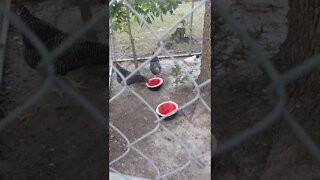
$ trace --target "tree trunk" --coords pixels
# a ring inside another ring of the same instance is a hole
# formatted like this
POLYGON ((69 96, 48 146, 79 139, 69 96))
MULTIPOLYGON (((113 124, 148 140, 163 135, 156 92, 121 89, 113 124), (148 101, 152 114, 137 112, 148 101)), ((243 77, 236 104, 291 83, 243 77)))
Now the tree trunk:
MULTIPOLYGON (((208 0, 205 5, 204 25, 203 36, 202 50, 201 65, 201 71, 197 81, 199 84, 211 78, 211 2, 212 1, 208 0)), ((210 92, 210 85, 208 85, 202 90, 205 92, 210 92)))
MULTIPOLYGON (((78 2, 78 6, 81 12, 81 16, 83 24, 90 20, 92 17, 92 15, 90 7, 91 7, 89 2, 86 0, 81 0, 79 1, 78 2)), ((86 34, 87 38, 95 41, 98 41, 97 34, 95 29, 94 27, 86 34)))
MULTIPOLYGON (((190 27, 189 40, 190 54, 191 54, 193 49, 192 46, 192 40, 193 42, 192 36, 193 22, 193 18, 194 14, 192 13, 191 12, 190 23, 190 27)), ((194 8, 194 0, 192 0, 192 8, 194 8)), ((211 9, 211 6, 210 7, 211 9)), ((210 19, 211 21, 211 18, 210 19)))
POLYGON ((134 61, 135 68, 138 68, 138 63, 137 59, 135 46, 134 39, 132 35, 131 27, 130 22, 131 24, 130 19, 130 12, 129 8, 126 8, 126 16, 127 16, 126 18, 127 22, 128 32, 127 32, 129 36, 132 48, 133 57, 134 61))
MULTIPOLYGON (((320 1, 316 0, 289 0, 289 11, 287 16, 288 20, 288 32, 286 41, 281 45, 279 53, 273 59, 281 72, 283 72, 302 63, 303 61, 319 52, 320 44, 320 21, 319 17, 320 1)), ((320 179, 320 170, 319 165, 308 152, 298 137, 293 133, 288 124, 282 121, 273 137, 274 142, 273 147, 270 152, 266 166, 263 174, 260 180, 271 180, 275 179, 279 180, 290 179, 320 179)), ((313 71, 302 76, 297 80, 291 83, 287 87, 288 91, 288 110, 305 130, 312 140, 319 144, 320 140, 319 119, 320 101, 320 86, 319 82, 320 76, 320 70, 313 71)))

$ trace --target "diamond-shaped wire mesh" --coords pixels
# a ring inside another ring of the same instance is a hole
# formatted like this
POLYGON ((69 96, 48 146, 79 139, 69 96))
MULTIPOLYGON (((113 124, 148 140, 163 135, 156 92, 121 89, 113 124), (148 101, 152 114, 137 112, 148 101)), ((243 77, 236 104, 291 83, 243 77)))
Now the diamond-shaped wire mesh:
MULTIPOLYGON (((109 121, 109 128, 118 133, 125 141, 127 149, 124 153, 113 160, 109 164, 109 172, 121 173, 117 170, 111 167, 113 165, 126 157, 130 151, 134 151, 145 159, 157 173, 154 179, 165 179, 169 177, 178 173, 186 168, 192 163, 199 163, 198 161, 205 156, 210 157, 210 152, 203 153, 199 156, 194 156, 189 148, 185 144, 181 139, 165 126, 162 122, 167 116, 159 117, 155 110, 147 100, 137 93, 134 89, 127 85, 127 80, 140 70, 146 65, 150 63, 151 59, 159 55, 161 52, 170 58, 181 70, 191 81, 195 91, 195 96, 189 101, 184 104, 179 105, 178 112, 186 108, 196 102, 201 102, 210 114, 211 109, 201 96, 201 89, 205 86, 210 86, 211 80, 209 79, 202 83, 198 84, 191 74, 181 66, 169 51, 165 48, 164 43, 165 38, 184 20, 189 17, 201 7, 205 6, 206 0, 203 0, 196 4, 187 12, 164 33, 161 35, 149 24, 146 21, 132 6, 127 0, 124 0, 124 5, 132 11, 147 28, 149 32, 153 35, 157 42, 158 47, 154 54, 150 57, 137 68, 133 71, 126 78, 112 63, 112 70, 119 74, 122 80, 123 86, 121 90, 109 99, 109 104, 113 102, 123 94, 126 89, 133 94, 143 103, 154 116, 154 122, 156 125, 152 130, 146 133, 137 139, 130 142, 126 134, 113 124, 109 121), (153 160, 136 147, 136 144, 143 141, 148 137, 154 135, 154 133, 160 129, 160 128, 165 130, 171 137, 175 142, 182 146, 187 153, 187 157, 188 161, 186 163, 175 169, 171 169, 170 172, 164 173, 160 172, 160 169, 155 164, 153 160)), ((112 4, 116 2, 112 0, 109 4, 109 7, 112 8, 112 4)), ((111 28, 112 27, 112 22, 113 21, 109 20, 111 28)), ((110 45, 112 42, 112 37, 110 37, 110 45)), ((111 35, 113 33, 112 29, 110 28, 111 35)), ((121 176, 125 179, 127 177, 121 176)))
POLYGON ((226 23, 230 25, 234 33, 236 33, 244 45, 250 49, 252 54, 254 54, 256 58, 256 62, 265 72, 269 78, 272 84, 266 89, 270 90, 274 90, 277 100, 271 112, 268 114, 261 120, 250 128, 228 141, 218 146, 213 155, 216 156, 234 148, 248 140, 257 134, 261 133, 275 123, 282 117, 296 135, 301 139, 308 151, 318 160, 320 160, 320 150, 307 134, 305 131, 297 122, 288 111, 286 104, 286 99, 285 86, 287 83, 296 79, 303 74, 309 72, 320 64, 319 55, 313 57, 304 61, 304 63, 289 70, 283 74, 280 74, 265 54, 264 50, 261 49, 259 44, 250 37, 248 33, 241 29, 238 21, 229 13, 230 11, 224 2, 220 0, 213 0, 213 11, 220 17, 225 20, 226 23))
MULTIPOLYGON (((30 95, 23 103, 6 116, 0 119, 0 132, 4 131, 7 126, 15 122, 19 116, 26 112, 38 102, 45 95, 50 92, 54 85, 69 95, 77 104, 81 106, 92 116, 92 121, 96 120, 100 125, 101 128, 106 129, 108 126, 105 114, 106 113, 99 110, 90 102, 84 97, 75 91, 67 84, 63 81, 57 78, 53 70, 53 60, 69 49, 73 44, 81 38, 98 23, 104 21, 108 12, 104 9, 95 14, 80 30, 72 34, 56 48, 50 52, 48 50, 35 34, 25 24, 11 9, 11 0, 2 0, 0 4, 1 32, 0 36, 1 42, 0 53, 0 74, 2 75, 3 66, 5 59, 4 53, 7 42, 9 24, 11 25, 25 36, 34 46, 38 50, 42 57, 42 61, 38 66, 45 66, 42 68, 48 70, 47 76, 43 78, 43 82, 34 94, 30 95)), ((105 57, 105 61, 107 62, 108 57, 105 57)), ((2 76, 0 78, 2 81, 2 76)))
MULTIPOLYGON (((6 40, 8 22, 4 18, 8 18, 11 23, 28 38, 33 45, 38 49, 44 61, 39 65, 44 65, 49 69, 49 73, 42 85, 37 92, 26 100, 26 102, 17 108, 11 113, 0 121, 0 130, 2 130, 10 123, 14 122, 20 114, 24 113, 29 108, 33 105, 44 95, 48 92, 52 86, 58 86, 72 97, 77 102, 82 106, 92 115, 94 119, 101 123, 103 127, 108 127, 103 113, 99 111, 93 106, 83 97, 71 89, 68 85, 56 78, 53 69, 53 59, 65 51, 82 36, 88 32, 96 23, 104 18, 106 14, 106 10, 103 10, 98 13, 85 25, 77 32, 73 34, 58 47, 51 52, 49 52, 45 46, 17 16, 9 11, 10 1, 6 1, 6 9, 1 9, 1 14, 4 17, 1 22, 2 24, 1 39, 6 40)), ((197 94, 193 100, 179 108, 178 110, 183 109, 200 98, 200 87, 210 84, 210 80, 203 83, 204 84, 198 85, 193 79, 193 84, 196 86, 197 94)), ((134 142, 130 143, 127 139, 128 147, 136 151, 142 156, 146 158, 151 162, 153 161, 149 159, 134 146, 134 144, 151 134, 153 132, 150 132, 134 142)), ((194 158, 189 151, 189 157, 190 161, 184 166, 168 174, 162 175, 161 176, 158 170, 158 177, 164 177, 174 173, 184 168, 197 158, 194 158)), ((141 96, 140 100, 144 101, 146 105, 150 108, 157 118, 158 127, 155 130, 161 126, 168 131, 170 131, 160 124, 163 118, 159 118, 151 107, 141 96)), ((126 139, 125 133, 124 134, 111 124, 109 125, 126 139)), ((160 43, 162 39, 153 30, 153 34, 154 34, 160 43)), ((160 47, 154 56, 158 54, 163 48, 163 42, 160 47)), ((127 86, 123 88, 127 88, 136 95, 140 96, 127 86)), ((205 3, 205 0, 198 6, 196 6, 194 10, 205 3)), ((134 10, 126 1, 126 3, 131 10, 134 10)), ((186 15, 181 20, 187 17, 192 11, 186 15)), ((167 54, 173 59, 173 58, 168 52, 164 51, 167 54)), ((109 102, 110 102, 117 97, 115 95, 109 102)), ((172 134, 177 141, 180 140, 172 134)), ((189 76, 188 72, 184 72, 189 76)), ((124 155, 118 158, 121 159, 124 155)), ((121 94, 120 91, 117 96, 121 94)), ((202 98, 201 101, 205 103, 202 98)), ((176 27, 174 26, 170 30, 176 27)), ((3 44, 7 44, 4 41, 3 44)), ((208 109, 208 105, 205 105, 208 109)), ((109 3, 111 4, 115 1, 109 3)), ((145 64, 149 62, 148 60, 145 64)), ((131 75, 127 77, 130 78, 131 75)))
MULTIPOLYGON (((51 52, 50 52, 31 30, 25 25, 23 21, 19 19, 19 17, 10 11, 10 5, 12 1, 8 0, 2 3, 6 4, 4 9, 0 9, 0 14, 6 19, 6 18, 10 21, 4 20, 3 19, 2 24, 1 39, 4 40, 3 44, 6 45, 6 40, 8 29, 9 22, 23 34, 35 47, 39 52, 43 59, 39 66, 45 66, 48 70, 48 75, 45 79, 43 83, 36 93, 31 96, 21 105, 15 109, 15 110, 0 121, 0 130, 2 130, 10 123, 16 120, 18 116, 25 112, 29 108, 36 103, 43 96, 50 91, 51 86, 57 86, 72 97, 73 100, 78 103, 85 108, 87 112, 105 128, 108 127, 106 119, 104 114, 97 109, 88 101, 84 97, 73 90, 63 81, 57 78, 53 70, 53 59, 60 55, 70 48, 73 44, 87 33, 96 24, 101 21, 105 19, 106 15, 107 15, 106 10, 102 10, 99 12, 78 31, 70 35, 67 40, 63 42, 56 48, 51 52)), ((5 58, 2 55, 1 58, 5 58)))
MULTIPOLYGON (((165 47, 169 50, 180 54, 185 53, 192 53, 201 52, 202 37, 203 33, 203 29, 204 6, 201 6, 198 10, 193 12, 189 17, 184 19, 179 25, 175 32, 171 32, 165 39, 165 47), (173 43, 177 40, 180 43, 173 43), (183 34, 185 36, 179 36, 183 34)), ((132 35, 134 38, 135 53, 137 57, 141 57, 150 56, 149 52, 158 47, 156 43, 153 42, 154 35, 148 31, 145 27, 141 27, 138 23, 133 22, 130 26, 132 35), (152 39, 152 43, 145 43, 151 41, 149 40, 152 39)), ((153 28, 162 34, 162 32, 171 26, 171 25, 179 20, 180 16, 184 15, 187 12, 199 2, 197 1, 182 1, 182 3, 174 10, 172 15, 167 14, 162 16, 163 21, 159 18, 155 18, 152 23, 153 28)), ((128 29, 124 28, 119 31, 115 31, 111 30, 112 37, 111 37, 113 45, 112 50, 114 59, 126 59, 131 57, 132 49, 128 46, 131 42, 130 38, 127 38, 127 33, 128 29)), ((119 22, 113 22, 114 27, 119 27, 119 22)), ((134 21, 134 18, 129 17, 131 21, 134 21)), ((144 2, 142 1, 131 1, 134 2, 144 2)), ((146 2, 152 3, 152 1, 148 1, 146 2)), ((160 13, 162 11, 159 9, 160 13)))
MULTIPOLYGON (((284 88, 285 83, 296 79, 302 74, 310 71, 320 64, 319 55, 311 58, 307 60, 302 64, 281 75, 266 57, 255 41, 250 38, 247 33, 241 30, 239 24, 217 0, 214 0, 213 10, 221 17, 227 21, 233 28, 245 45, 247 45, 257 57, 257 62, 265 71, 271 79, 278 100, 272 111, 264 118, 254 126, 238 136, 223 144, 219 145, 214 155, 218 155, 226 151, 231 149, 271 126, 280 116, 284 117, 291 128, 303 141, 307 149, 320 161, 320 150, 303 129, 288 112, 285 105, 286 99, 284 88)), ((51 70, 39 90, 24 103, 7 116, 0 121, 0 130, 2 130, 10 123, 14 122, 20 114, 24 112, 38 101, 41 97, 47 93, 52 86, 57 85, 71 96, 77 102, 87 110, 93 117, 96 120, 102 124, 104 128, 108 127, 104 114, 96 109, 83 97, 71 89, 68 85, 56 78, 52 70, 52 60, 66 50, 78 39, 91 29, 95 24, 106 16, 105 9, 98 13, 82 28, 71 36, 51 53, 45 48, 43 44, 18 17, 9 11, 10 1, 5 1, 5 8, 1 8, 1 32, 0 36, 1 44, 1 50, 3 51, 6 40, 8 28, 8 20, 28 38, 40 52, 43 57, 44 64, 51 70)), ((109 122, 109 127, 118 132, 126 141, 128 149, 125 153, 109 163, 109 166, 123 158, 131 149, 135 151, 151 163, 158 173, 155 178, 163 178, 177 173, 185 168, 193 162, 206 156, 210 156, 212 152, 207 152, 199 156, 194 157, 187 148, 183 146, 188 154, 189 161, 184 165, 165 174, 161 174, 159 170, 154 164, 152 160, 146 156, 138 149, 134 145, 150 135, 161 127, 170 133, 172 138, 183 145, 183 142, 179 141, 179 137, 170 132, 161 122, 165 117, 159 118, 150 104, 131 88, 125 84, 122 90, 110 99, 109 103, 113 101, 127 89, 139 98, 149 109, 155 116, 157 126, 151 131, 133 142, 129 141, 125 134, 109 122)), ((184 19, 191 15, 197 9, 205 4, 205 0, 203 0, 185 15, 162 36, 159 36, 134 9, 126 0, 125 5, 138 16, 141 21, 144 21, 147 27, 157 40, 160 46, 153 56, 151 57, 138 68, 125 78, 121 77, 126 80, 138 71, 154 57, 162 52, 169 56, 179 67, 180 65, 172 55, 164 48, 163 41, 166 35, 170 32, 184 19)), ((196 96, 189 102, 179 107, 178 111, 182 110, 198 100, 201 101, 210 113, 211 109, 200 96, 200 88, 211 83, 210 79, 199 85, 188 72, 181 68, 187 76, 191 79, 196 91, 196 96)), ((109 168, 109 170, 119 173, 116 169, 109 168)), ((112 67, 115 72, 120 73, 115 67, 112 67)), ((108 4, 111 5, 116 1, 114 0, 108 4)), ((4 57, 1 53, 1 62, 4 57)))

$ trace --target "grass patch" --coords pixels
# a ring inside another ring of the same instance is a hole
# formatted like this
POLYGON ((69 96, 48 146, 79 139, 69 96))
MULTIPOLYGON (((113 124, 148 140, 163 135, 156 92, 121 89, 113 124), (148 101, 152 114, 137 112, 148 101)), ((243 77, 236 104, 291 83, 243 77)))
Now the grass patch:
MULTIPOLYGON (((147 56, 149 55, 157 48, 156 39, 146 26, 141 26, 137 23, 132 23, 131 26, 136 48, 137 54, 138 57, 147 56)), ((191 10, 192 4, 191 2, 184 2, 175 10, 173 15, 163 15, 164 22, 159 18, 155 19, 150 26, 161 36, 184 15, 188 13, 191 10)), ((200 51, 201 49, 203 28, 203 20, 205 9, 204 5, 193 13, 193 21, 192 38, 194 39, 192 47, 192 51, 200 51)), ((115 54, 117 58, 125 58, 132 57, 132 50, 130 40, 128 34, 125 32, 115 32, 115 54)), ((190 50, 189 43, 183 43, 179 44, 174 44, 171 49, 176 52, 189 52, 190 50)), ((186 36, 190 35, 189 27, 190 25, 190 16, 185 20, 186 24, 186 36)), ((168 38, 170 38, 171 34, 175 31, 170 32, 168 38)), ((195 6, 198 2, 195 2, 195 6)))

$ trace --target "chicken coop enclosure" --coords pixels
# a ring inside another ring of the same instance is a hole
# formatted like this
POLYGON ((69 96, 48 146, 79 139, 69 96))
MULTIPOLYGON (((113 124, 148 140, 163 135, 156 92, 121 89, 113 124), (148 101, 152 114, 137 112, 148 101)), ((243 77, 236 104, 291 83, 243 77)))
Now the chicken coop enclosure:
POLYGON ((207 79, 200 84, 196 80, 200 73, 201 59, 197 58, 197 62, 193 60, 187 65, 185 57, 196 57, 195 55, 201 55, 203 38, 204 18, 206 0, 201 1, 147 1, 143 2, 135 1, 110 1, 109 6, 111 14, 109 21, 110 29, 110 55, 109 88, 110 93, 109 106, 109 172, 127 179, 127 175, 149 179, 193 179, 197 178, 204 179, 210 179, 210 161, 211 147, 210 114, 211 110, 210 103, 210 95, 205 96, 201 91, 204 87, 210 86, 211 80, 207 79), (163 80, 163 85, 159 91, 150 91, 143 82, 139 85, 140 81, 132 84, 132 78, 138 79, 136 73, 140 71, 139 78, 142 74, 145 78, 151 78, 153 73, 151 64, 154 58, 158 59, 161 69, 160 76, 163 80), (177 115, 173 120, 167 121, 157 115, 155 108, 160 102, 172 100, 178 104, 177 115), (137 66, 133 69, 134 59, 138 60, 137 66))

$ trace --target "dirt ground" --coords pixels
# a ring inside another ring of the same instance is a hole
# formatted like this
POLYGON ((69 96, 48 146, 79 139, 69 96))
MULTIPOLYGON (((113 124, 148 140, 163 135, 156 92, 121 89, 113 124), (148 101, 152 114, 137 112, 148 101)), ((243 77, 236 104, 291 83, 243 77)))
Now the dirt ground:
MULTIPOLYGON (((63 99, 53 92, 48 92, 42 99, 24 113, 19 116, 18 120, 8 126, 0 135, 0 179, 106 179, 107 175, 106 130, 89 115, 80 105, 76 103, 65 93, 63 99)), ((22 54, 22 42, 20 36, 13 35, 8 36, 8 44, 4 72, 4 77, 0 96, 1 112, 1 118, 5 117, 16 108, 23 103, 40 87, 42 82, 37 73, 26 64, 22 54)), ((77 81, 81 81, 88 88, 78 91, 81 94, 103 113, 105 111, 107 99, 105 71, 106 67, 93 67, 91 68, 85 68, 72 72, 70 77, 77 81)), ((67 7, 63 9, 63 1, 45 1, 35 6, 28 6, 37 16, 54 24, 56 16, 57 27, 67 32, 75 32, 82 24, 79 11, 76 7, 67 7)), ((101 39, 106 39, 106 31, 102 24, 97 26, 97 30, 101 39)))
MULTIPOLYGON (((233 69, 227 72, 220 66, 216 68, 218 81, 214 82, 213 86, 216 90, 213 95, 213 116, 214 121, 213 126, 213 130, 220 144, 239 134, 260 120, 268 114, 273 105, 270 96, 262 92, 268 84, 267 78, 253 61, 255 60, 246 55, 245 59, 238 59, 233 69)), ((256 40, 268 53, 269 58, 277 51, 280 45, 286 38, 286 13, 288 8, 287 1, 279 1, 267 0, 258 2, 249 0, 243 1, 229 0, 233 16, 240 22, 241 26, 244 30, 259 30, 263 25, 263 31, 256 40)), ((251 139, 242 145, 231 151, 225 153, 217 158, 213 166, 212 178, 220 180, 255 180, 259 178, 264 169, 264 166, 268 157, 272 141, 271 133, 271 129, 251 139)), ((228 40, 231 45, 225 51, 232 57, 232 50, 239 45, 239 41, 235 35, 229 35, 228 40)), ((216 57, 220 60, 219 53, 216 57)))
MULTIPOLYGON (((178 136, 185 146, 194 156, 198 156, 206 152, 210 152, 211 128, 211 115, 204 107, 198 103, 193 104, 180 112, 173 120, 162 122, 163 127, 155 123, 156 117, 136 96, 127 90, 111 103, 109 111, 110 122, 125 134, 130 142, 134 141, 153 130, 155 131, 136 144, 135 147, 140 150, 155 163, 161 174, 169 173, 182 166, 188 162, 188 155, 182 144, 170 137, 166 128, 178 136)), ((192 85, 187 79, 184 83, 175 84, 176 79, 182 78, 182 74, 174 76, 172 73, 173 61, 164 59, 160 61, 162 68, 161 76, 164 80, 162 88, 158 91, 151 91, 144 85, 132 85, 132 88, 140 95, 155 109, 157 105, 164 101, 173 100, 180 106, 191 100, 196 95, 192 85)), ((131 148, 129 153, 119 161, 110 166, 124 174, 154 179, 157 175, 156 170, 148 161, 131 148)), ((203 167, 193 163, 185 169, 168 179, 210 179, 210 155, 200 160, 203 167)), ((110 128, 109 154, 110 162, 116 159, 127 151, 125 139, 118 134, 117 132, 110 128)), ((115 73, 112 79, 111 98, 123 88, 116 80, 115 73)), ((199 76, 200 62, 193 66, 188 66, 179 61, 189 72, 192 68, 194 77, 199 76)), ((153 77, 149 69, 147 64, 140 73, 148 77, 153 77)), ((119 65, 129 70, 133 70, 133 65, 126 62, 119 65)))

